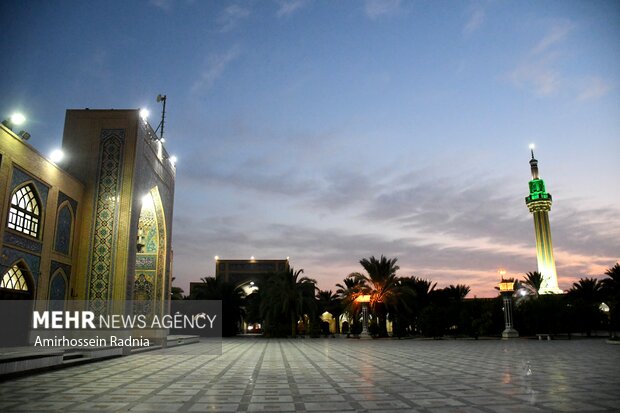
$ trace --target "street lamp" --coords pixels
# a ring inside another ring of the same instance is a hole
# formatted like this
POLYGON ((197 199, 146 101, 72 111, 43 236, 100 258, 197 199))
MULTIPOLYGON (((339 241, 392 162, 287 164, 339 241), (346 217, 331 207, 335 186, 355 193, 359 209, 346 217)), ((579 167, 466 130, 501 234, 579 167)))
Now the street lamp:
POLYGON ((365 339, 367 338, 371 338, 368 329, 368 304, 370 301, 371 295, 367 294, 360 294, 354 301, 362 304, 362 331, 359 337, 365 339))
POLYGON ((505 329, 502 333, 502 339, 515 338, 519 336, 518 332, 513 328, 512 305, 512 296, 514 292, 515 280, 510 278, 504 279, 505 271, 500 269, 499 273, 501 277, 501 280, 499 284, 499 289, 503 299, 505 325, 505 329))

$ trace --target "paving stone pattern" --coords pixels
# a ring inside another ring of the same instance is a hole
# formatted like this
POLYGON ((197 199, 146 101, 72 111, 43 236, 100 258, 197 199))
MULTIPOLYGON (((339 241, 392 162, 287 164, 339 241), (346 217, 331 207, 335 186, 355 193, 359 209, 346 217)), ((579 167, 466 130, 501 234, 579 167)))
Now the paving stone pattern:
POLYGON ((282 340, 255 338, 224 339, 222 356, 198 355, 196 346, 208 346, 203 343, 140 354, 13 379, 0 383, 0 412, 97 412, 101 411, 136 412, 392 412, 567 412, 620 412, 620 346, 606 344, 603 340, 540 341, 535 340, 491 341, 447 340, 442 341, 315 339, 282 340))

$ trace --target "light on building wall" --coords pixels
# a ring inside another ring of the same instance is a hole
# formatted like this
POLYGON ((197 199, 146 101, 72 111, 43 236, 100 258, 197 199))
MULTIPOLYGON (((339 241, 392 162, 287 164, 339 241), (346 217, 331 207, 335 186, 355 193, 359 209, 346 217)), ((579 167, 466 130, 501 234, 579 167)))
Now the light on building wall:
POLYGON ((50 155, 50 158, 52 162, 57 163, 61 162, 64 157, 64 155, 63 151, 59 149, 56 149, 52 151, 50 155))
POLYGON ((141 109, 139 113, 140 117, 145 121, 147 120, 150 113, 148 109, 141 109))

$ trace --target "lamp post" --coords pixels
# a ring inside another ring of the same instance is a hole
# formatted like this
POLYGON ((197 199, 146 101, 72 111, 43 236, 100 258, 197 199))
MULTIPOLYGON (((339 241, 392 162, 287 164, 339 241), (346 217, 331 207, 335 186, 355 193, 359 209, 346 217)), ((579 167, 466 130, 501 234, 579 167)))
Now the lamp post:
POLYGON ((368 304, 370 301, 371 296, 368 294, 363 294, 358 296, 354 301, 362 304, 362 331, 359 338, 364 339, 371 338, 368 329, 368 304))
POLYGON ((513 328, 512 305, 512 296, 514 292, 514 287, 515 283, 514 279, 504 279, 505 271, 500 269, 501 280, 499 284, 499 288, 503 299, 505 325, 505 329, 502 333, 502 339, 515 338, 519 336, 518 332, 513 328))

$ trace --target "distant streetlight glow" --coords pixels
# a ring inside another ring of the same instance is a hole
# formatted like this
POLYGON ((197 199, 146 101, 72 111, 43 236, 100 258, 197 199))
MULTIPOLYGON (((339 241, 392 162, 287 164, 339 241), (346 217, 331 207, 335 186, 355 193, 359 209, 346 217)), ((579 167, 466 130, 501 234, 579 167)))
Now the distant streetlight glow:
POLYGON ((216 255, 214 258, 216 262, 217 261, 219 260, 219 256, 216 255))
POLYGON ((52 162, 57 163, 61 162, 64 157, 64 153, 60 149, 56 149, 52 151, 50 155, 50 158, 52 162))

